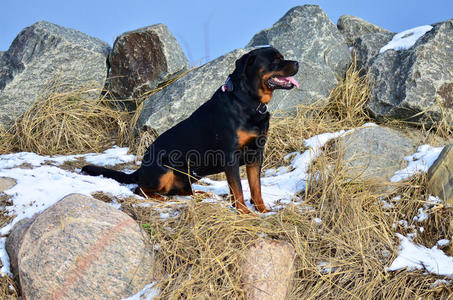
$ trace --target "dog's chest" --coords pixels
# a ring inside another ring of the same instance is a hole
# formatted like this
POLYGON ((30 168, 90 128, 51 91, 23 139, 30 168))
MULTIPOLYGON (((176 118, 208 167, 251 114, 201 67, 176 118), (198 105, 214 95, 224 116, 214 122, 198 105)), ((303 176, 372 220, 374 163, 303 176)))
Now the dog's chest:
POLYGON ((250 119, 245 122, 236 130, 237 140, 239 148, 241 148, 247 144, 253 142, 256 138, 260 136, 267 135, 267 131, 269 126, 269 117, 261 117, 257 118, 250 119))

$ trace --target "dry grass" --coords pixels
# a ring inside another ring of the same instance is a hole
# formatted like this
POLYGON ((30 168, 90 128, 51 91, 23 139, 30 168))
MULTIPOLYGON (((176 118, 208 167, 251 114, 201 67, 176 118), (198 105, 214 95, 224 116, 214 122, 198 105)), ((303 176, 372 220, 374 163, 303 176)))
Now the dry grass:
POLYGON ((357 68, 356 60, 350 66, 347 71, 344 79, 339 78, 339 81, 337 85, 331 92, 329 96, 328 101, 322 109, 323 113, 331 115, 336 119, 336 127, 341 129, 357 127, 362 125, 371 119, 366 111, 365 106, 370 97, 371 89, 371 83, 367 74, 363 75, 362 76, 363 70, 357 68))
POLYGON ((66 92, 60 92, 59 82, 54 82, 30 109, 22 115, 8 132, 0 132, 0 139, 4 141, 1 152, 6 153, 12 151, 29 151, 41 154, 68 154, 90 152, 100 152, 116 144, 121 145, 124 141, 129 113, 116 110, 112 102, 95 97, 101 93, 101 89, 83 88, 66 92))
POLYGON ((5 130, 1 125, 0 128, 0 154, 3 154, 10 153, 13 151, 13 147, 12 143, 13 139, 13 133, 12 135, 11 131, 5 130))
POLYGON ((0 299, 8 300, 12 300, 19 299, 18 290, 16 283, 9 277, 7 276, 3 276, 5 277, 0 277, 0 299))

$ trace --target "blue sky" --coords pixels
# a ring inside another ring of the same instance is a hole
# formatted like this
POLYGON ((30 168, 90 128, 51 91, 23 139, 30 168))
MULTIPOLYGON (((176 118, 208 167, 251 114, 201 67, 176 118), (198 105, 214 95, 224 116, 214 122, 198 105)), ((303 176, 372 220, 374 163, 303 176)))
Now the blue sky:
POLYGON ((1 0, 0 5, 2 12, 0 19, 0 51, 6 51, 17 34, 24 28, 40 20, 46 20, 59 25, 79 30, 91 36, 99 38, 112 45, 116 37, 123 32, 158 23, 165 23, 177 39, 192 64, 197 65, 237 48, 244 47, 256 32, 271 26, 292 7, 305 4, 319 4, 335 24, 338 18, 344 14, 354 15, 392 31, 397 32, 414 27, 446 20, 453 18, 453 0, 412 1, 384 0, 365 1, 353 0, 298 1, 282 0, 267 1, 263 0, 251 1, 228 0, 218 1, 213 0, 187 1, 164 0, 157 1, 117 0, 101 1, 90 0, 65 1, 59 0, 1 0))

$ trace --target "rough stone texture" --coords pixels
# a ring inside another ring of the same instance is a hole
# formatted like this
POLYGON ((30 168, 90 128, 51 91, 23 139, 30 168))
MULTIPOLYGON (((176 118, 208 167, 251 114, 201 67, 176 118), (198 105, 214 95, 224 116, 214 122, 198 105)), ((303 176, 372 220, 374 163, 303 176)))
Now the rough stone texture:
POLYGON ((437 159, 428 171, 428 186, 431 192, 445 201, 449 204, 453 206, 453 144, 445 146, 445 147, 437 159))
POLYGON ((248 249, 244 256, 241 268, 243 287, 245 291, 245 299, 254 299, 258 300, 275 299, 285 299, 291 287, 291 280, 295 271, 294 268, 295 250, 291 245, 283 241, 271 240, 263 240, 258 241, 248 249))
POLYGON ((173 78, 178 74, 188 68, 189 63, 180 46, 174 37, 166 26, 162 24, 157 24, 124 33, 117 38, 114 43, 112 52, 109 56, 110 70, 109 76, 110 88, 114 95, 120 99, 126 99, 140 96, 144 93, 157 87, 159 83, 167 81, 173 78))
POLYGON ((448 124, 453 126, 453 19, 445 22, 434 25, 434 28, 419 39, 414 46, 407 50, 396 51, 388 50, 376 57, 370 67, 371 78, 374 82, 374 87, 371 94, 371 98, 368 104, 368 109, 378 118, 385 117, 389 118, 404 119, 422 124, 430 125, 439 121, 442 117, 441 105, 445 110, 445 117, 448 124))
POLYGON ((277 49, 288 59, 299 61, 299 72, 295 77, 300 84, 300 89, 294 89, 275 94, 269 106, 271 111, 280 110, 288 110, 299 104, 311 104, 321 99, 325 99, 337 83, 337 76, 343 77, 351 61, 351 55, 344 38, 322 9, 315 5, 305 5, 292 8, 278 21, 270 28, 257 33, 252 39, 247 46, 271 45, 277 49))
POLYGON ((388 181, 394 174, 398 170, 402 169, 405 165, 404 157, 413 153, 415 148, 411 139, 393 129, 377 126, 358 129, 340 140, 339 145, 343 151, 343 162, 347 172, 348 176, 354 179, 370 181, 388 181))
POLYGON ((349 47, 350 46, 354 45, 354 41, 359 37, 366 34, 379 32, 394 35, 389 31, 376 25, 366 21, 358 17, 353 16, 349 15, 343 15, 338 19, 337 23, 337 27, 344 37, 349 47))
POLYGON ((358 68, 362 67, 367 71, 372 60, 379 54, 380 49, 392 40, 394 33, 383 33, 379 32, 375 33, 365 34, 359 37, 355 40, 354 47, 354 52, 356 56, 357 64, 358 68))
POLYGON ((12 178, 4 177, 0 177, 0 192, 2 192, 11 188, 15 186, 16 184, 16 180, 12 178))
POLYGON ((100 201, 78 194, 70 194, 41 214, 25 229, 26 225, 18 226, 19 233, 14 229, 7 242, 10 257, 17 259, 12 265, 16 264, 23 297, 28 299, 117 299, 132 295, 141 290, 145 284, 152 282, 152 270, 153 258, 146 242, 145 237, 138 224, 131 218, 122 212, 100 201))
POLYGON ((107 73, 106 59, 110 50, 108 45, 100 40, 88 36, 78 31, 66 28, 44 21, 40 21, 21 31, 15 39, 6 53, 0 56, 0 124, 7 128, 12 124, 15 118, 25 112, 37 99, 45 94, 47 85, 52 81, 58 80, 62 85, 60 91, 65 91, 87 86, 94 87, 103 87, 107 73))
POLYGON ((36 219, 36 215, 31 218, 26 218, 21 220, 15 224, 12 230, 7 239, 6 244, 6 249, 10 259, 10 263, 13 274, 17 277, 19 273, 18 264, 18 258, 17 256, 24 237, 26 232, 30 226, 36 219))
POLYGON ((151 128, 160 134, 186 118, 202 104, 211 98, 214 93, 226 80, 229 74, 233 72, 236 60, 248 52, 253 49, 237 49, 206 64, 190 72, 176 81, 168 87, 156 93, 146 100, 138 123, 138 128, 151 128))

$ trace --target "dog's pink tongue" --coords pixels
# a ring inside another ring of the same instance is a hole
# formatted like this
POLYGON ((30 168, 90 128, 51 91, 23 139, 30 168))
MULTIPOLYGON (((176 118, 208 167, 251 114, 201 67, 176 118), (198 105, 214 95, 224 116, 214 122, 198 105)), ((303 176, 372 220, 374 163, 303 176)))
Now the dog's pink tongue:
POLYGON ((299 85, 297 81, 292 77, 287 77, 286 79, 291 82, 295 87, 296 85, 296 88, 299 88, 299 85))

